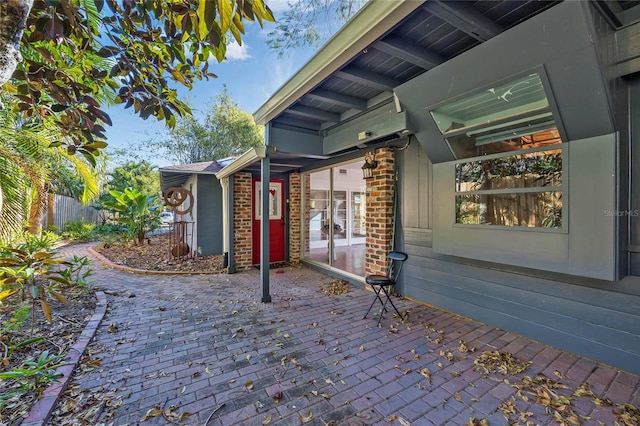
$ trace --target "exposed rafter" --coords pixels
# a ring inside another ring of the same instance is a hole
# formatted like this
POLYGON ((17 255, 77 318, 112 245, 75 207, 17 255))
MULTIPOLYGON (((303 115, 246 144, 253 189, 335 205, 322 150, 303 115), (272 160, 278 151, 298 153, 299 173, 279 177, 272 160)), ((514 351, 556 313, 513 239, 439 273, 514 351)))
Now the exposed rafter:
POLYGON ((318 89, 313 92, 308 93, 305 98, 321 101, 352 109, 363 110, 367 109, 366 100, 361 99, 331 91, 322 89, 318 89))
POLYGON ((446 2, 432 0, 424 3, 423 8, 433 15, 447 22, 458 29, 464 32, 480 41, 486 41, 494 37, 502 32, 503 28, 486 16, 472 7, 464 3, 452 1, 446 2))
POLYGON ((323 121, 336 122, 340 122, 340 115, 332 112, 316 108, 306 106, 302 105, 296 105, 289 108, 287 112, 294 115, 315 119, 323 121))
POLYGON ((428 70, 446 61, 446 58, 436 53, 396 37, 388 37, 372 44, 373 48, 411 63, 423 69, 428 70))
POLYGON ((348 67, 341 70, 334 72, 334 76, 383 91, 391 91, 401 83, 396 79, 362 69, 353 67, 348 67))
MULTIPOLYGON (((292 126, 300 128, 313 130, 318 132, 321 128, 321 124, 316 122, 307 121, 291 117, 284 116, 280 116, 273 122, 282 125, 292 126)), ((290 112, 290 110, 287 111, 290 112)))

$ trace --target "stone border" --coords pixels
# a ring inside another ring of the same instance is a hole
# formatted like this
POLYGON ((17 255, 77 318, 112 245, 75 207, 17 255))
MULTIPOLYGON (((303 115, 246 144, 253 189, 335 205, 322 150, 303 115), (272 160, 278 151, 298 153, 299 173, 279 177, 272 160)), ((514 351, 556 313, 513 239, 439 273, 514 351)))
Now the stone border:
POLYGON ((55 372, 64 374, 59 382, 52 384, 45 389, 40 397, 31 408, 28 417, 20 424, 23 426, 41 426, 45 425, 62 394, 66 389, 72 374, 75 369, 79 364, 82 356, 93 337, 106 312, 107 304, 106 294, 98 290, 95 294, 97 299, 95 311, 77 340, 65 357, 66 364, 58 368, 55 372))
POLYGON ((216 272, 201 272, 179 271, 156 271, 139 269, 117 264, 113 262, 95 250, 91 247, 87 247, 87 251, 105 265, 110 268, 134 274, 153 275, 221 275, 225 272, 220 273, 216 272))

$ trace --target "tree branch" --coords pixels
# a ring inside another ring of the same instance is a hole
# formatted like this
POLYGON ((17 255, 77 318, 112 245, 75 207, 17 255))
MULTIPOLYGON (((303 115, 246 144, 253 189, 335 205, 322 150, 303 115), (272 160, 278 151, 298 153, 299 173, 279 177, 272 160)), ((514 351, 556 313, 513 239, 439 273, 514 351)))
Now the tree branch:
POLYGON ((26 25, 27 18, 33 5, 33 0, 0 0, 0 86, 4 85, 11 77, 18 64, 22 59, 20 52, 20 41, 26 25))

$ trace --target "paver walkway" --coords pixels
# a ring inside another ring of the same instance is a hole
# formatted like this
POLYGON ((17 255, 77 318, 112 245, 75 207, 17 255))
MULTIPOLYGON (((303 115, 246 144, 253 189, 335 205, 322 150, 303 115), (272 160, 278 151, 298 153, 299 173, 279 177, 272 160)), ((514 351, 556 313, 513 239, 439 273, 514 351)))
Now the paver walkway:
POLYGON ((503 411, 512 411, 512 421, 555 424, 553 409, 548 412, 544 405, 557 404, 558 412, 567 418, 573 413, 585 424, 624 424, 613 411, 629 415, 640 403, 640 378, 498 329, 408 300, 397 300, 396 306, 409 317, 405 323, 386 312, 380 328, 376 327, 377 315, 362 317, 373 297, 372 293, 353 286, 347 294, 328 297, 319 290, 329 277, 303 267, 288 267, 271 272, 271 304, 262 304, 259 271, 225 275, 172 276, 136 275, 110 269, 94 260, 94 286, 108 293, 108 311, 89 350, 96 369, 72 380, 76 389, 113 395, 102 408, 101 421, 108 425, 163 425, 171 423, 156 410, 161 408, 174 423, 182 412, 181 425, 386 425, 466 425, 471 418, 488 420, 490 425, 507 425, 503 411), (486 374, 474 370, 474 361, 489 356, 483 351, 495 351, 533 362, 523 373, 502 375, 498 372, 486 374), (625 409, 615 404, 633 403, 625 409), (582 396, 571 396, 580 387, 582 396), (564 395, 572 398, 564 400, 555 397, 564 395), (543 373, 548 379, 534 378, 543 373))

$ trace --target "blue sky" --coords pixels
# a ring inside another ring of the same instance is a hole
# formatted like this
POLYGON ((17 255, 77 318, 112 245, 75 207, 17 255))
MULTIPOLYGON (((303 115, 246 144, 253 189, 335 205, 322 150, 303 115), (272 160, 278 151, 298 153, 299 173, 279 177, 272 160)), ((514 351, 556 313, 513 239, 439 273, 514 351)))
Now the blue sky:
MULTIPOLYGON (((280 58, 270 50, 266 42, 268 33, 275 28, 275 24, 266 22, 263 29, 256 23, 246 24, 242 47, 234 43, 228 47, 226 60, 219 64, 214 59, 208 70, 217 75, 218 79, 211 79, 197 82, 191 92, 181 86, 178 91, 182 99, 186 99, 193 108, 195 117, 213 103, 213 98, 223 90, 223 85, 226 84, 232 97, 243 110, 252 114, 280 87, 315 54, 315 48, 303 48, 290 51, 280 58)), ((130 148, 146 140, 153 138, 161 138, 166 132, 164 124, 158 122, 152 117, 144 121, 129 110, 125 110, 122 105, 116 105, 108 110, 114 125, 107 129, 109 148, 130 148)), ((287 5, 286 0, 267 1, 277 19, 287 5)), ((150 161, 157 165, 164 166, 170 164, 165 160, 157 158, 150 161)))

